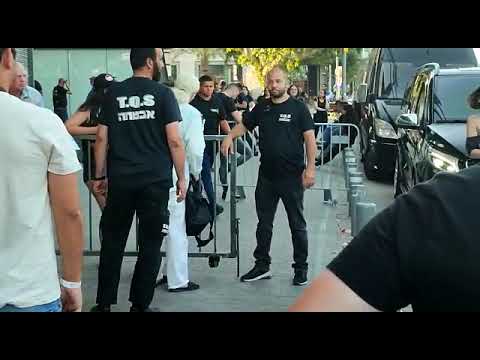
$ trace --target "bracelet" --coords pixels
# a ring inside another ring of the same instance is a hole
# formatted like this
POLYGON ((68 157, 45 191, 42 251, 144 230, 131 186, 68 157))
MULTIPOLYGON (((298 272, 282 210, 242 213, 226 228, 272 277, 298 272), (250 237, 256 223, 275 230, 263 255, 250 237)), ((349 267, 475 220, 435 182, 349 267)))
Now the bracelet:
POLYGON ((96 178, 98 177, 93 177, 92 180, 95 181, 101 181, 106 179, 106 176, 102 176, 104 177, 100 177, 96 178))
POLYGON ((71 282, 67 281, 62 278, 60 278, 60 283, 63 288, 72 289, 77 289, 81 288, 81 282, 71 282))

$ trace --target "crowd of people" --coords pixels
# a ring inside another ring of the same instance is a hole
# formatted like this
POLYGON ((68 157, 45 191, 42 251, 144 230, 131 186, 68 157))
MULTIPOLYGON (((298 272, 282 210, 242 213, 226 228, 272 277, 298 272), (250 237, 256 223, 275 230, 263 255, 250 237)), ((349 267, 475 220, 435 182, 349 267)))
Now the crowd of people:
MULTIPOLYGON (((14 48, 2 48, 0 77, 2 88, 2 105, 6 115, 20 119, 10 129, 27 133, 23 150, 37 155, 10 161, 8 167, 12 174, 29 167, 34 159, 36 163, 30 171, 32 183, 17 189, 14 212, 7 217, 10 222, 8 234, 23 233, 16 246, 2 242, 2 269, 0 285, 11 289, 7 293, 0 290, 0 311, 82 311, 81 281, 83 242, 83 225, 76 176, 81 167, 71 136, 95 135, 95 142, 83 140, 81 146, 84 181, 102 211, 100 224, 101 244, 96 303, 91 312, 109 312, 116 302, 123 254, 135 212, 139 218, 138 255, 130 290, 131 312, 149 312, 155 288, 165 284, 172 293, 197 290, 200 286, 189 279, 185 200, 189 183, 202 181, 208 197, 211 216, 219 216, 224 209, 216 202, 211 169, 216 156, 220 156, 222 165, 219 173, 225 194, 228 190, 227 175, 233 138, 243 136, 237 143, 237 166, 242 165, 254 155, 254 148, 259 147, 262 158, 256 195, 258 217, 256 265, 240 279, 248 282, 270 277, 270 247, 274 217, 280 198, 287 209, 294 248, 294 285, 305 285, 307 281, 308 240, 303 209, 303 194, 315 181, 315 144, 313 120, 305 104, 287 94, 287 72, 280 67, 273 68, 267 77, 268 97, 258 104, 251 96, 247 87, 236 83, 216 85, 213 77, 205 75, 197 79, 179 76, 172 88, 159 83, 163 54, 160 48, 132 48, 129 56, 134 76, 118 83, 112 74, 103 74, 91 79, 92 90, 76 112, 68 116, 68 96, 71 92, 65 80, 60 78, 53 92, 54 110, 45 109, 41 93, 27 85, 26 72, 16 61, 14 48), (58 282, 54 238, 58 238, 62 267, 58 282), (220 150, 215 141, 204 141, 204 135, 226 135, 220 150), (167 235, 167 258, 162 271, 160 249, 167 235), (20 263, 4 260, 4 255, 17 255, 26 260, 20 263), (44 233, 32 248, 24 252, 39 235, 44 233), (32 131, 38 140, 29 143, 32 131), (29 218, 32 222, 28 231, 24 227, 29 218), (304 163, 304 144, 308 161, 304 163), (284 146, 275 146, 280 139, 284 146), (39 117, 45 119, 40 127, 39 117), (35 271, 43 266, 46 271, 35 271)), ((11 188, 10 178, 4 178, 2 188, 11 188)), ((15 146, 4 141, 3 146, 15 146)))
MULTIPOLYGON (((100 224, 101 246, 96 303, 91 312, 109 312, 116 303, 124 251, 135 213, 139 217, 138 254, 130 289, 131 312, 150 312, 156 287, 165 284, 171 292, 195 291, 201 287, 189 278, 185 201, 190 183, 203 183, 209 200, 209 211, 212 217, 220 215, 223 209, 216 202, 211 169, 217 155, 222 159, 221 181, 225 191, 229 156, 238 156, 240 165, 253 156, 253 145, 257 140, 261 157, 255 196, 257 218, 255 264, 240 280, 250 282, 272 278, 270 250, 275 216, 280 199, 285 207, 292 236, 293 252, 293 285, 302 286, 308 283, 308 235, 304 209, 304 193, 316 182, 317 138, 315 122, 324 123, 329 101, 324 92, 310 100, 295 86, 289 86, 287 70, 275 65, 267 74, 265 92, 254 102, 248 88, 239 84, 216 83, 213 77, 205 75, 198 79, 180 75, 171 87, 159 83, 164 54, 160 48, 132 48, 129 55, 133 76, 118 83, 112 74, 102 74, 92 79, 92 91, 74 114, 68 118, 66 97, 71 90, 62 78, 54 90, 54 111, 45 109, 41 92, 27 85, 27 72, 15 61, 15 48, 0 48, 0 110, 4 119, 0 142, 0 159, 5 169, 0 179, 0 199, 4 205, 0 210, 0 312, 78 312, 82 310, 83 215, 80 209, 77 175, 83 164, 84 182, 95 198, 102 212, 100 224), (71 138, 78 135, 95 135, 95 143, 83 142, 81 164, 71 138), (220 148, 205 140, 204 135, 225 135, 220 148), (167 262, 161 271, 161 247, 167 236, 167 262), (238 155, 233 153, 233 141, 243 138, 238 155), (58 242, 61 261, 57 266, 54 241, 58 242)), ((457 174, 440 173, 432 181, 417 186, 375 217, 332 262, 292 306, 290 311, 396 311, 410 304, 417 310, 479 310, 480 293, 474 285, 480 276, 475 230, 477 221, 474 209, 478 205, 480 168, 476 165, 457 174)), ((474 158, 479 147, 477 117, 468 120, 467 147, 474 158)), ((336 102, 341 123, 354 123, 348 103, 336 102)), ((479 109, 478 91, 469 98, 472 108, 479 109)))

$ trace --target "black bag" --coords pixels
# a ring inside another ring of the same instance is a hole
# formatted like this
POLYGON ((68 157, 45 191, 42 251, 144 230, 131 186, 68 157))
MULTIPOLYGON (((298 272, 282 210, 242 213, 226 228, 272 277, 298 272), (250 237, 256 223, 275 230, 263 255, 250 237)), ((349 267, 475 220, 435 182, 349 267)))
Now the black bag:
POLYGON ((196 180, 191 176, 189 187, 188 187, 185 201, 186 209, 185 215, 187 236, 194 236, 197 242, 197 246, 200 248, 205 246, 211 242, 214 238, 212 230, 213 226, 213 218, 210 212, 208 199, 204 193, 202 179, 196 180), (208 224, 210 224, 210 231, 209 238, 204 240, 201 239, 201 234, 208 224))

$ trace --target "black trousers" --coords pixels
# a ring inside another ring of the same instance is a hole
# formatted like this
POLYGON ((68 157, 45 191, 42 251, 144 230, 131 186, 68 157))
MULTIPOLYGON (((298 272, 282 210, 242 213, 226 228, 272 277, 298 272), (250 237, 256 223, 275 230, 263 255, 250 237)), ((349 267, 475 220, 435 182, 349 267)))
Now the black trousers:
POLYGON ((103 305, 116 304, 119 283, 124 252, 135 212, 139 219, 139 234, 138 238, 139 252, 131 284, 129 300, 137 307, 146 308, 150 305, 154 294, 156 279, 158 275, 161 263, 160 250, 164 236, 168 230, 169 218, 168 206, 169 192, 168 184, 161 182, 140 187, 136 187, 131 185, 109 184, 107 203, 101 219, 100 225, 103 238, 101 248, 97 297, 96 304, 103 305))
POLYGON ((54 113, 57 114, 64 123, 68 120, 68 115, 67 108, 54 108, 54 113))
POLYGON ((254 255, 258 267, 269 268, 271 261, 270 252, 273 229, 273 223, 279 200, 281 199, 286 210, 292 237, 294 251, 293 256, 294 261, 293 268, 295 269, 308 270, 308 265, 307 261, 308 253, 308 240, 306 222, 303 213, 304 190, 301 177, 295 178, 289 178, 273 181, 263 175, 260 170, 255 194, 258 223, 256 234, 257 240, 257 245, 254 255))

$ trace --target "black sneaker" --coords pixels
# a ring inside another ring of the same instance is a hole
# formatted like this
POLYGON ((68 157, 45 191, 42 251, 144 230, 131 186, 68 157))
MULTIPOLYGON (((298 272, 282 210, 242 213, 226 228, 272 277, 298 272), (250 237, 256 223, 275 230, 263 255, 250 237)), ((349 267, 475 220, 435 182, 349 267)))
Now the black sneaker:
POLYGON ((187 286, 186 287, 171 289, 167 290, 170 292, 176 293, 181 292, 185 292, 198 290, 200 287, 199 285, 193 282, 189 282, 187 286))
POLYGON ((164 275, 161 279, 157 281, 155 287, 159 287, 168 283, 168 279, 167 276, 164 275))
POLYGON ((242 282, 251 282, 263 279, 271 279, 272 275, 271 271, 267 268, 268 269, 257 267, 259 266, 255 266, 253 269, 246 274, 241 277, 240 280, 242 282))
POLYGON ((90 312, 111 312, 111 308, 110 306, 106 306, 96 305, 90 309, 90 312))
POLYGON ((216 207, 216 214, 217 216, 221 215, 224 211, 224 208, 220 205, 217 204, 216 207))
POLYGON ((307 270, 295 270, 295 273, 293 281, 293 285, 298 286, 302 286, 307 284, 308 283, 307 274, 307 270))

